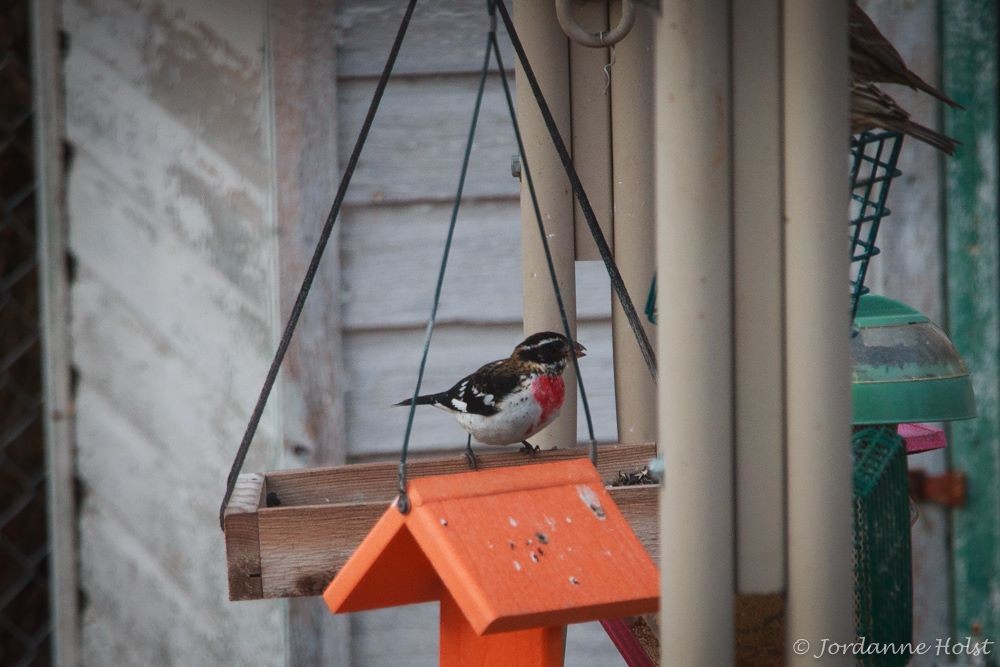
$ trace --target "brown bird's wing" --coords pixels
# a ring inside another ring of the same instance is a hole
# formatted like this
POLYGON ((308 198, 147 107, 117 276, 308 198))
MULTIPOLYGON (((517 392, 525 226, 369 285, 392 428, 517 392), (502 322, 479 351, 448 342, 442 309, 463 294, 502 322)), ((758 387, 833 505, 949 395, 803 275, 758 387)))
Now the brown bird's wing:
POLYGON ((927 93, 955 108, 965 108, 925 81, 908 67, 900 54, 878 28, 872 20, 856 2, 851 2, 849 14, 850 60, 852 75, 858 81, 881 82, 902 84, 927 93))
POLYGON ((852 134, 878 128, 894 130, 913 137, 949 154, 953 154, 958 142, 943 134, 910 120, 910 114, 901 107, 887 94, 872 83, 853 81, 851 92, 851 112, 850 117, 852 134))

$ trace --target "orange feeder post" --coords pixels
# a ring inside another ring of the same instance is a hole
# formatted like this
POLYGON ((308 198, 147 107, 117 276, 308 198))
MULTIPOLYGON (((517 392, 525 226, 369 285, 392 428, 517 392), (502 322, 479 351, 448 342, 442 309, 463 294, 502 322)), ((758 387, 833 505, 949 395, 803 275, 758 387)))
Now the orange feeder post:
POLYGON ((658 570, 606 490, 595 468, 586 459, 413 479, 408 486, 411 511, 404 515, 390 506, 324 592, 324 599, 332 612, 339 613, 441 600, 440 662, 441 666, 541 665, 548 667, 562 665, 566 624, 654 612, 658 606, 658 570))

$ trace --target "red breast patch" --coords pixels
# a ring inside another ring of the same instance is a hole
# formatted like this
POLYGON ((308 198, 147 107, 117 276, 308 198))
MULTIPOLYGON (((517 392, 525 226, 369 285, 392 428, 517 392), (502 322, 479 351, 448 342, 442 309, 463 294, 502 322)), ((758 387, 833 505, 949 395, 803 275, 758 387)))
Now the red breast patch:
POLYGON ((538 423, 546 423, 555 411, 560 409, 564 401, 565 389, 563 378, 558 376, 541 375, 534 380, 531 387, 533 396, 543 410, 538 423))

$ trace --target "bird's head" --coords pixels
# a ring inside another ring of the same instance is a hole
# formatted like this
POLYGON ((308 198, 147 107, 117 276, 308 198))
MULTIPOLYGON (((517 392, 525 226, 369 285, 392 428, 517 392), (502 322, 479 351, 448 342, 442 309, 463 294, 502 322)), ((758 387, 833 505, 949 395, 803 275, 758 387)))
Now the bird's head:
POLYGON ((581 344, 571 341, 562 334, 547 331, 533 334, 517 345, 511 356, 516 361, 557 367, 561 370, 571 358, 571 354, 577 358, 585 356, 586 350, 581 344))

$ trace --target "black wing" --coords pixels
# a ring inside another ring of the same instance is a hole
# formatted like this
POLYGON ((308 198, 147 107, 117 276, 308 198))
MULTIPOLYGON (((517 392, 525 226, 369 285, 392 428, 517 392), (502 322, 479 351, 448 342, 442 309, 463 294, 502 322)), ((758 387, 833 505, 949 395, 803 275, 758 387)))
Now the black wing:
POLYGON ((489 416, 498 413, 496 405, 517 388, 523 380, 523 375, 510 367, 508 360, 500 360, 485 365, 457 383, 448 391, 435 395, 435 402, 449 409, 460 412, 489 416))

